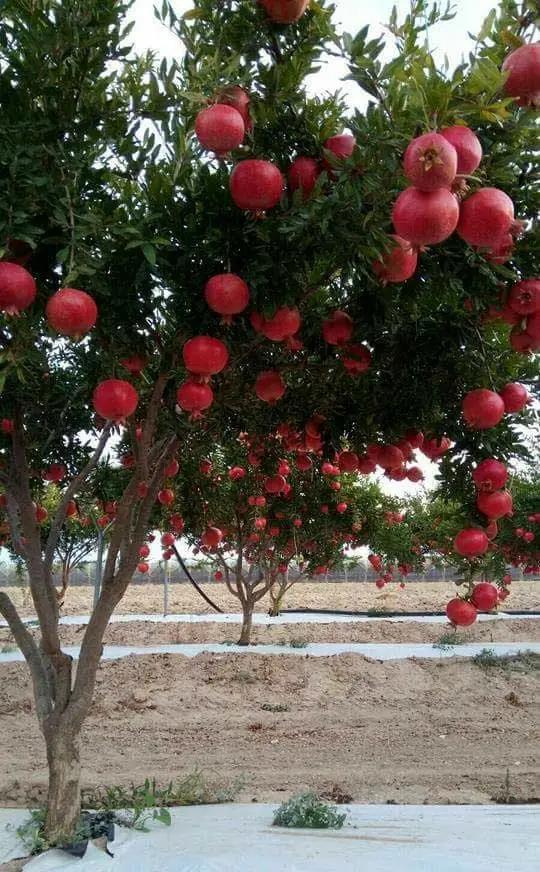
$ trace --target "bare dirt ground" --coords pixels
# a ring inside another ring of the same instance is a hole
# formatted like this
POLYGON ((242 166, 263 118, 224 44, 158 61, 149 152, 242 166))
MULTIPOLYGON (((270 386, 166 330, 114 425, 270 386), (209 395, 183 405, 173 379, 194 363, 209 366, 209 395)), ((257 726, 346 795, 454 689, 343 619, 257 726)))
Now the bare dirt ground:
MULTIPOLYGON (((253 626, 252 644, 300 644, 312 642, 388 642, 435 643, 450 636, 458 642, 511 642, 515 641, 540 642, 540 619, 483 622, 455 633, 449 625, 383 622, 310 624, 267 626, 253 626)), ((135 621, 128 624, 111 624, 106 631, 104 642, 110 645, 145 645, 225 642, 230 643, 238 641, 241 626, 211 623, 193 624, 188 623, 160 624, 135 621)), ((85 625, 61 626, 60 633, 62 642, 67 645, 79 645, 85 630, 85 625)), ((15 641, 7 629, 0 629, 0 652, 13 646, 15 641)))
MULTIPOLYGON (((95 700, 84 730, 82 754, 85 786, 141 783, 147 775, 166 783, 200 766, 215 786, 231 785, 239 776, 246 780, 239 800, 276 801, 306 787, 322 793, 337 785, 357 802, 486 802, 501 793, 508 768, 511 793, 525 800, 540 795, 538 662, 519 667, 483 669, 471 661, 425 661, 377 662, 353 654, 329 658, 204 655, 190 660, 177 655, 134 657, 102 664, 99 672, 95 700), (285 712, 267 711, 262 706, 286 705, 285 712)), ((30 680, 23 664, 9 664, 0 668, 0 803, 10 806, 43 799, 46 776, 44 750, 34 717, 30 680)))
MULTIPOLYGON (((332 583, 300 582, 289 591, 284 604, 285 608, 303 608, 366 611, 371 609, 426 612, 443 611, 448 600, 459 590, 452 582, 411 582, 403 591, 395 584, 389 585, 382 593, 371 583, 332 583)), ((163 613, 163 589, 160 585, 148 584, 134 584, 129 587, 124 598, 117 609, 117 613, 163 613)), ((213 611, 189 584, 175 584, 169 586, 169 613, 207 613, 213 611)), ((540 581, 524 581, 511 584, 511 595, 504 604, 509 610, 540 610, 540 581)), ((90 587, 73 587, 68 592, 63 614, 87 614, 91 608, 93 592, 90 587)), ((202 587, 223 611, 236 612, 240 611, 238 600, 229 593, 223 583, 210 583, 202 587)), ((22 587, 5 588, 25 617, 34 614, 29 593, 22 587)), ((258 605, 257 611, 268 612, 270 602, 266 596, 258 605)))

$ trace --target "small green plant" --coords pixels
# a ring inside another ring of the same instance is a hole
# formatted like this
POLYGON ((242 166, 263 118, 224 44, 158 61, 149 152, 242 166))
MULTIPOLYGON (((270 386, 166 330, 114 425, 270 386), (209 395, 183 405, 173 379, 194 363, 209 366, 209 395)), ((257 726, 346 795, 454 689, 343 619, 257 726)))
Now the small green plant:
POLYGON ((532 651, 525 651, 515 655, 499 655, 492 649, 485 648, 472 658, 473 663, 482 669, 487 670, 495 668, 507 671, 531 673, 540 669, 540 655, 532 651))
POLYGON ((348 814, 338 812, 337 808, 321 800, 316 794, 309 792, 304 794, 297 795, 281 805, 274 815, 273 825, 291 828, 330 829, 341 829, 348 814))
POLYGON ((448 650, 455 646, 463 644, 465 640, 455 632, 449 632, 443 634, 438 641, 433 644, 433 648, 444 651, 448 650))
POLYGON ((261 710, 276 713, 281 713, 290 711, 289 706, 282 704, 274 704, 266 703, 261 706, 261 710))
POLYGON ((308 647, 308 641, 302 638, 294 637, 289 640, 281 640, 278 644, 284 647, 290 647, 296 649, 302 649, 308 647))
POLYGON ((48 850, 50 846, 43 836, 43 827, 46 815, 46 808, 38 808, 29 812, 30 817, 19 826, 16 831, 18 837, 28 855, 35 855, 48 850))
POLYGON ((17 645, 11 644, 6 644, 1 646, 0 649, 0 654, 11 653, 16 651, 19 650, 17 645))
POLYGON ((370 608, 367 612, 367 616, 370 617, 377 617, 384 616, 388 614, 388 610, 383 608, 370 608))

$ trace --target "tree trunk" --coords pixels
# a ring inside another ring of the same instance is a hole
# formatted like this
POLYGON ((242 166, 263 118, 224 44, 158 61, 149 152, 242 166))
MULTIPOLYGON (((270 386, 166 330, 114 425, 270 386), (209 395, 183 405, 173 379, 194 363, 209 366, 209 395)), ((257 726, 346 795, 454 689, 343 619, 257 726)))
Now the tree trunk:
POLYGON ((251 645, 252 620, 254 603, 250 601, 243 602, 243 620, 241 634, 237 645, 246 646, 251 645))
POLYGON ((45 736, 49 774, 47 813, 44 828, 47 841, 51 844, 65 844, 71 841, 79 820, 81 804, 80 789, 80 737, 79 732, 61 722, 47 729, 45 736))

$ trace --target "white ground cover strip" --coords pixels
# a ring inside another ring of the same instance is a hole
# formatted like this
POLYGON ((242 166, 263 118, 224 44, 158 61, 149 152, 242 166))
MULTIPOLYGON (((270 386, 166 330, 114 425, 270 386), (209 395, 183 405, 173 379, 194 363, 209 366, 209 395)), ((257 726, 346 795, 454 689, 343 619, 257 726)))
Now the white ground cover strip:
MULTIPOLYGON (((378 660, 402 660, 414 657, 419 658, 427 658, 472 657, 487 649, 498 655, 514 655, 526 652, 540 653, 540 643, 535 642, 495 643, 484 643, 464 644, 441 649, 431 644, 391 643, 313 643, 301 648, 297 648, 284 645, 254 645, 246 647, 242 646, 216 643, 186 644, 171 644, 147 646, 128 645, 122 646, 104 646, 102 660, 114 660, 133 655, 181 654, 189 658, 205 653, 221 654, 282 655, 310 656, 319 657, 343 654, 355 654, 378 660)), ((18 649, 0 654, 0 663, 21 662, 25 659, 18 649)), ((63 651, 77 660, 80 652, 80 646, 64 646, 63 651)))
MULTIPOLYGON (((152 825, 147 833, 117 829, 117 838, 109 845, 114 860, 91 844, 83 860, 76 860, 59 851, 51 851, 28 862, 24 872, 240 872, 399 872, 537 872, 540 847, 540 810, 532 806, 349 806, 348 820, 342 830, 288 830, 271 826, 275 805, 238 805, 172 808, 172 826, 152 825)), ((0 862, 22 855, 12 830, 6 834, 6 824, 19 825, 26 816, 22 810, 0 809, 0 862)))
MULTIPOLYGON (((412 617, 408 616, 369 616, 329 614, 310 614, 302 613, 281 615, 277 617, 271 617, 266 614, 256 613, 253 616, 253 624, 260 626, 271 626, 305 624, 372 623, 382 622, 401 623, 448 624, 448 619, 444 615, 437 616, 425 615, 412 617)), ((113 614, 110 623, 129 623, 136 622, 159 623, 201 623, 242 624, 242 615, 238 613, 206 613, 204 614, 170 614, 165 616, 157 614, 113 614)), ((477 620, 481 622, 487 621, 518 620, 530 619, 540 621, 540 616, 526 613, 513 615, 499 613, 479 615, 477 620)), ((72 615, 63 617, 59 620, 60 625, 87 625, 90 619, 90 615, 72 615)), ((36 619, 24 618, 24 623, 35 623, 36 619)), ((7 628, 7 623, 0 620, 0 628, 7 628)))

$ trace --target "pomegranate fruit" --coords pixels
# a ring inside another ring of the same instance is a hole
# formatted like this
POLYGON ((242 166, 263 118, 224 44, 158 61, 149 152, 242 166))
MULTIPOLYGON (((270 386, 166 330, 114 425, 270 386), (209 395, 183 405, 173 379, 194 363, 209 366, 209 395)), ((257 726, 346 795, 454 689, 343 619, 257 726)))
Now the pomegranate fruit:
POLYGON ((245 124, 242 116, 236 108, 221 103, 217 103, 199 112, 195 124, 195 132, 203 148, 214 152, 218 157, 223 157, 240 146, 244 140, 245 132, 245 124))
POLYGON ((259 399, 270 404, 273 404, 282 398, 286 390, 286 386, 282 377, 279 372, 270 370, 261 373, 257 378, 255 385, 255 391, 259 399))
POLYGON ((522 45, 507 56, 502 66, 502 71, 508 73, 504 88, 507 95, 518 99, 520 105, 540 106, 540 42, 522 45))
POLYGON ((226 105, 231 106, 239 112, 244 122, 245 131, 249 133, 253 128, 253 123, 250 113, 250 105, 251 99, 249 93, 241 87, 236 85, 223 88, 219 93, 217 97, 217 102, 226 105))
POLYGON ((426 438, 423 441, 421 449, 422 453, 431 460, 435 461, 441 458, 451 448, 452 444, 451 440, 448 437, 444 436, 443 437, 430 439, 426 438))
POLYGON ((272 163, 264 160, 250 159, 237 164, 230 177, 230 191, 235 204, 241 209, 256 212, 264 212, 276 206, 280 201, 284 185, 284 179, 279 169, 272 163))
POLYGON ((177 404, 183 411, 190 412, 193 419, 201 418, 203 411, 207 410, 212 404, 214 399, 214 395, 211 387, 207 384, 202 384, 187 380, 177 391, 177 404))
MULTIPOLYGON (((336 159, 343 161, 349 159, 353 154, 356 144, 356 139, 353 135, 345 133, 333 136, 326 140, 324 144, 324 149, 330 152, 336 159)), ((325 169, 332 169, 332 166, 326 158, 324 162, 325 169)))
POLYGON ((18 315, 32 304, 36 296, 37 290, 36 284, 31 274, 23 266, 5 261, 0 263, 0 310, 9 315, 18 315))
POLYGON ((321 169, 318 161, 312 158, 306 157, 299 157, 293 163, 289 169, 288 174, 288 179, 289 189, 293 192, 300 189, 302 191, 304 199, 308 199, 312 192, 321 173, 321 169))
POLYGON ((407 479, 413 483, 418 483, 424 479, 424 475, 421 469, 417 466, 411 466, 407 471, 406 475, 407 479))
POLYGON ((477 501, 477 506, 480 512, 485 515, 490 520, 497 520, 512 513, 513 509, 513 503, 511 494, 507 491, 503 490, 499 490, 491 493, 482 492, 478 494, 477 501))
POLYGON ((418 260, 418 252, 412 247, 411 243, 397 235, 391 235, 391 238, 395 243, 390 251, 384 254, 379 260, 372 263, 373 270, 383 284, 392 283, 398 283, 406 281, 413 276, 417 268, 418 260))
POLYGON ((507 303, 512 310, 522 316, 531 315, 540 310, 540 279, 530 279, 519 282, 510 289, 507 303))
POLYGON ((175 538, 174 534, 170 532, 167 532, 162 535, 161 539, 161 543, 163 547, 167 548, 173 546, 175 542, 175 538))
POLYGON ((510 332, 510 345, 514 351, 527 355, 540 349, 540 340, 534 338, 528 331, 519 329, 516 327, 510 332))
POLYGON ((301 325, 301 319, 300 314, 297 308, 284 307, 277 310, 273 316, 269 319, 263 318, 259 330, 265 337, 273 341, 280 342, 292 337, 299 329, 301 325))
POLYGON ((476 528, 467 528, 460 531, 454 539, 454 550, 463 557, 473 558, 483 555, 487 550, 489 544, 489 540, 486 534, 483 530, 476 528))
POLYGON ((246 471, 243 467, 235 466, 230 469, 228 474, 231 481, 237 481, 243 479, 246 475, 246 471))
POLYGON ((383 445, 378 452, 378 463, 384 470, 391 470, 400 468, 404 465, 405 459, 402 451, 394 445, 383 445))
POLYGON ((43 474, 43 479, 46 481, 57 483, 63 480, 66 476, 67 472, 66 467, 62 464, 52 464, 43 474))
POLYGON ((359 459, 357 453, 350 451, 342 451, 339 455, 338 459, 339 471, 346 473, 352 473, 358 470, 359 459))
POLYGON ((336 504, 336 510, 338 514, 343 514, 347 511, 348 507, 348 503, 343 502, 336 504))
POLYGON ((448 602, 446 609, 446 614, 449 620, 453 625, 465 627, 470 626, 477 620, 477 610, 473 604, 458 597, 457 597, 448 602))
POLYGON ((457 172, 458 159, 456 149, 445 137, 437 133, 427 133, 416 138, 409 143, 404 156, 403 165, 405 174, 413 186, 423 191, 433 191, 440 188, 450 188, 455 179, 457 172))
POLYGON ((83 291, 71 288, 64 288, 57 292, 48 300, 45 311, 48 322, 52 328, 62 335, 77 338, 82 336, 94 327, 99 313, 94 299, 83 291))
POLYGON ((239 314, 244 311, 249 302, 250 294, 247 284, 237 275, 229 273, 212 276, 206 284, 204 291, 205 299, 210 309, 223 316, 223 320, 227 323, 232 323, 232 316, 239 314))
POLYGON ((161 505, 169 506, 174 502, 175 494, 173 490, 169 488, 167 488, 159 491, 157 495, 158 500, 161 505))
POLYGON ((129 358, 120 361, 121 366, 130 372, 133 376, 139 377, 147 364, 147 360, 139 355, 134 355, 129 358))
POLYGON ((329 318, 323 321, 322 329, 323 337, 328 344, 337 345, 342 345, 346 343, 351 339, 354 327, 352 319, 348 314, 340 310, 336 310, 329 318))
POLYGON ((344 350, 341 358, 343 365, 351 376, 359 375, 369 370, 371 366, 372 356, 368 348, 360 344, 349 344, 344 350))
POLYGON ((497 425, 503 417, 505 412, 505 406, 503 401, 499 395, 493 391, 481 388, 468 392, 464 398, 462 405, 463 416, 467 424, 474 429, 488 429, 497 425))
POLYGON ((472 592, 471 599, 472 604, 480 611, 486 612, 491 610, 497 605, 498 599, 498 591, 495 585, 488 582, 483 582, 475 585, 472 592))
POLYGON ((264 484, 265 489, 268 493, 275 494, 279 494, 283 492, 285 488, 287 483, 285 478, 281 475, 277 474, 266 478, 264 484))
POLYGON ((40 524, 44 523, 48 517, 48 512, 46 508, 38 504, 35 511, 35 518, 37 523, 40 524))
POLYGON ((101 418, 119 423, 134 413, 138 404, 138 394, 134 387, 127 381, 118 379, 109 379, 98 384, 93 393, 93 403, 95 411, 101 418))
POLYGON ((164 476, 168 478, 172 478, 178 474, 180 467, 180 465, 177 459, 173 458, 164 469, 164 476))
POLYGON ((148 545, 144 544, 139 549, 139 555, 141 558, 145 558, 149 556, 150 554, 150 548, 148 545))
POLYGON ((142 574, 144 574, 148 573, 150 568, 148 563, 144 562, 140 562, 137 567, 138 572, 142 574))
POLYGON ((490 248, 500 239, 508 234, 515 225, 514 204, 507 194, 496 188, 486 187, 479 190, 466 199, 461 205, 457 231, 461 238, 472 246, 490 248))
POLYGON ((183 347, 183 357, 186 368, 190 373, 201 376, 206 379, 222 371, 228 363, 229 357, 228 351, 224 343, 219 340, 209 336, 197 336, 187 341, 183 347))
POLYGON ((457 227, 460 213, 457 198, 447 189, 441 188, 430 192, 422 191, 411 186, 401 193, 397 199, 393 209, 392 218, 396 234, 418 247, 440 243, 449 237, 457 227))
POLYGON ((463 124, 441 129, 440 134, 455 148, 457 155, 457 175, 471 175, 479 166, 483 156, 482 146, 478 138, 472 130, 463 124))
POLYGON ((516 383, 508 383, 499 393, 499 397, 502 399, 506 413, 517 413, 522 411, 527 405, 530 399, 530 396, 527 390, 522 384, 516 383))
POLYGON ((285 24, 295 23, 303 16, 307 9, 310 0, 258 0, 266 12, 268 16, 274 23, 285 24))
POLYGON ((508 479, 508 471, 505 465, 501 462, 491 457, 480 462, 472 474, 475 484, 478 490, 485 493, 491 493, 504 487, 508 479))

